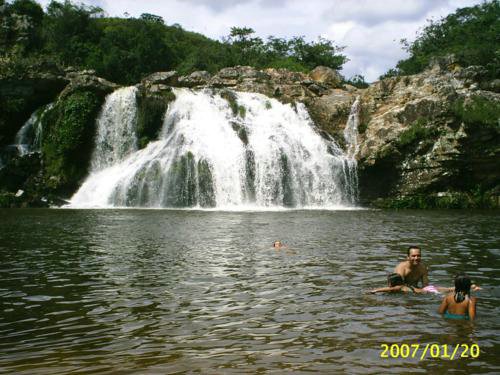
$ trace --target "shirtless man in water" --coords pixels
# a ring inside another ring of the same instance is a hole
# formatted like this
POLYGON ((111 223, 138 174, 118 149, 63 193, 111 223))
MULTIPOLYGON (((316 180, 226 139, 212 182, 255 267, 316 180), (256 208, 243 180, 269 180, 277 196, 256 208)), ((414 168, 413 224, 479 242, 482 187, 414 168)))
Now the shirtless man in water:
POLYGON ((421 281, 421 288, 425 287, 429 285, 428 274, 428 270, 426 265, 421 262, 421 249, 417 246, 410 246, 408 249, 408 255, 406 260, 402 262, 395 268, 394 272, 402 276, 405 284, 409 286, 415 287, 419 286, 417 284, 421 281))

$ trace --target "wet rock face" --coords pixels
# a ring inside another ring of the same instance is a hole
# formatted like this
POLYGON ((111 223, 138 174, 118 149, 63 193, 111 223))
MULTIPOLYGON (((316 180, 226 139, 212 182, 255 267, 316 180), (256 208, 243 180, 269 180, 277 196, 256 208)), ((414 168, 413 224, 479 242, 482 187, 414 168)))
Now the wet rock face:
POLYGON ((137 134, 139 142, 139 148, 143 148, 151 141, 157 138, 163 124, 164 115, 170 102, 176 99, 171 87, 163 84, 155 84, 145 85, 141 84, 136 87, 138 87, 137 102, 137 134))
POLYGON ((393 77, 373 84, 361 94, 364 111, 361 121, 363 123, 359 159, 360 186, 362 198, 368 202, 381 198, 407 197, 422 194, 435 194, 446 191, 469 191, 480 188, 485 190, 496 189, 500 181, 500 168, 498 168, 500 136, 500 95, 494 92, 481 90, 474 80, 481 78, 481 69, 475 66, 463 69, 447 61, 440 61, 430 69, 418 75, 403 77, 393 77))
POLYGON ((12 66, 11 62, 2 60, 0 66, 0 147, 12 143, 16 133, 23 124, 37 108, 53 101, 68 83, 69 79, 65 77, 65 73, 55 65, 44 64, 42 67, 38 65, 18 67, 12 66))
POLYGON ((343 132, 348 119, 351 107, 355 99, 356 95, 345 90, 337 89, 333 89, 328 91, 326 94, 316 98, 309 99, 306 103, 310 116, 318 128, 327 133, 331 136, 342 146, 344 142, 343 132))

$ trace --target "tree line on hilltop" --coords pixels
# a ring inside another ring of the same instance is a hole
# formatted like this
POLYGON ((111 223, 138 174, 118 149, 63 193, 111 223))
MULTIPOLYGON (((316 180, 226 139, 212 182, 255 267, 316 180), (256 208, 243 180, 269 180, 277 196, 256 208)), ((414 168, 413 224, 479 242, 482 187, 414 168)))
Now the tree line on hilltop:
MULTIPOLYGON (((288 39, 270 36, 265 40, 255 35, 254 29, 246 27, 233 27, 228 35, 219 41, 185 30, 178 24, 166 25, 160 16, 146 13, 137 18, 126 16, 122 18, 106 17, 104 11, 98 7, 75 4, 67 0, 63 2, 52 1, 45 10, 34 0, 15 0, 11 2, 0 0, 0 60, 5 61, 52 61, 64 66, 72 66, 82 69, 94 69, 98 75, 121 84, 134 84, 147 74, 157 71, 176 70, 181 74, 187 74, 196 70, 205 70, 213 73, 225 67, 239 65, 249 65, 258 68, 284 68, 294 71, 307 72, 319 65, 339 70, 348 59, 342 52, 344 48, 336 45, 331 41, 323 38, 310 42, 299 36, 288 39)), ((404 47, 409 54, 408 58, 400 61, 386 75, 404 75, 417 73, 425 69, 433 57, 453 53, 462 65, 484 65, 492 76, 499 72, 499 22, 500 16, 498 0, 493 0, 473 7, 463 8, 438 21, 431 21, 419 34, 414 42, 403 41, 404 47)), ((360 87, 368 86, 361 75, 353 77, 347 82, 360 87)))

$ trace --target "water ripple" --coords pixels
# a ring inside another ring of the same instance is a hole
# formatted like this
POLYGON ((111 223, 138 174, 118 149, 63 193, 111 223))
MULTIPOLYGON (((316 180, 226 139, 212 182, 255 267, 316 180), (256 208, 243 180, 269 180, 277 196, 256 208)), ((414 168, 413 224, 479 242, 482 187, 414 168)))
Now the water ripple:
POLYGON ((10 373, 33 374, 144 372, 151 373, 254 373, 258 372, 381 373, 417 372, 492 373, 499 370, 496 357, 499 350, 499 268, 500 240, 498 235, 499 217, 489 212, 415 212, 351 211, 329 212, 294 211, 276 212, 222 212, 118 210, 114 211, 32 210, 2 210, 0 217, 0 368, 10 373), (479 319, 475 322, 452 322, 441 319, 436 310, 441 297, 433 295, 366 295, 365 290, 384 285, 386 276, 405 255, 405 247, 412 243, 421 244, 433 284, 450 286, 455 273, 466 271, 484 288, 479 294, 479 319), (437 343, 442 344, 479 343, 482 353, 478 359, 465 361, 420 361, 404 359, 381 360, 380 355, 382 343, 437 343), (289 247, 278 252, 269 245, 276 239, 282 239, 289 247))

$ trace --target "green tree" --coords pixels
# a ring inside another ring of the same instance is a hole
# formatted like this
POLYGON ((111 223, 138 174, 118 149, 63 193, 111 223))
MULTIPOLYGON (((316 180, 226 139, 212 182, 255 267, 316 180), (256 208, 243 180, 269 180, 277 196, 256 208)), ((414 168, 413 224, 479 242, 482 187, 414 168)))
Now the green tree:
POLYGON ((130 84, 137 82, 145 75, 153 72, 172 68, 173 59, 172 54, 162 37, 164 25, 154 22, 146 21, 142 19, 109 19, 100 21, 101 35, 97 45, 92 50, 86 60, 87 65, 93 67, 97 73, 115 82, 130 84))
POLYGON ((317 42, 308 43, 304 41, 304 37, 295 37, 290 41, 293 54, 301 63, 309 69, 312 69, 320 65, 329 67, 333 69, 340 69, 344 63, 348 60, 346 56, 335 53, 342 51, 343 47, 334 46, 333 42, 329 40, 320 37, 317 42))
POLYGON ((225 41, 231 46, 230 51, 230 65, 244 65, 259 66, 262 61, 262 56, 264 51, 263 46, 263 42, 261 38, 253 36, 256 32, 251 28, 245 27, 241 28, 237 27, 232 27, 229 36, 225 41))
POLYGON ((320 37, 317 42, 307 43, 303 37, 295 37, 290 40, 269 36, 265 43, 261 38, 254 36, 255 31, 247 27, 232 27, 229 36, 223 39, 224 43, 228 48, 230 52, 229 65, 251 65, 259 68, 272 67, 284 67, 298 71, 307 71, 312 69, 319 65, 323 65, 336 69, 340 69, 347 60, 345 56, 339 53, 344 48, 335 46, 332 41, 320 37))
POLYGON ((348 80, 346 80, 346 83, 356 87, 359 88, 367 88, 369 85, 365 80, 364 76, 357 74, 359 75, 355 75, 348 80))
POLYGON ((44 34, 45 46, 47 53, 52 54, 64 64, 68 64, 85 67, 85 62, 89 52, 93 50, 101 35, 91 22, 92 18, 98 17, 103 15, 102 9, 97 7, 90 7, 83 5, 75 5, 66 0, 64 3, 53 1, 49 4, 44 22, 44 34))
MULTIPOLYGON (((289 40, 271 36, 265 41, 256 35, 254 29, 247 27, 232 27, 228 36, 221 41, 212 40, 200 34, 183 30, 179 24, 166 25, 162 17, 145 12, 138 18, 107 18, 101 8, 73 3, 69 0, 61 1, 52 0, 45 11, 33 0, 15 0, 11 2, 0 1, 0 54, 25 59, 26 64, 37 59, 55 61, 64 66, 70 65, 80 69, 95 69, 97 74, 118 83, 127 84, 134 83, 153 71, 166 70, 177 70, 182 74, 188 74, 196 70, 206 70, 213 73, 224 67, 239 65, 249 65, 260 69, 269 67, 286 68, 296 71, 307 71, 318 65, 325 65, 338 70, 347 59, 340 53, 341 49, 325 38, 308 44, 301 36, 289 40), (19 29, 18 24, 25 25, 19 29)), ((22 71, 20 60, 15 65, 22 71)))
POLYGON ((145 21, 150 22, 161 24, 164 24, 164 21, 162 17, 160 16, 148 13, 143 13, 140 15, 140 19, 145 21))
POLYGON ((39 4, 32 0, 16 0, 11 3, 0 2, 0 44, 3 54, 14 50, 22 55, 28 54, 30 50, 39 48, 41 45, 40 31, 44 14, 43 10, 39 4))
POLYGON ((437 21, 431 21, 418 35, 415 41, 411 43, 405 40, 401 40, 405 50, 409 53, 410 57, 397 63, 396 71, 392 71, 390 75, 398 74, 403 75, 414 74, 422 71, 428 66, 431 59, 453 53, 461 66, 481 65, 486 67, 491 77, 497 76, 500 69, 500 4, 498 0, 494 0, 471 7, 462 8, 451 14, 437 21))

